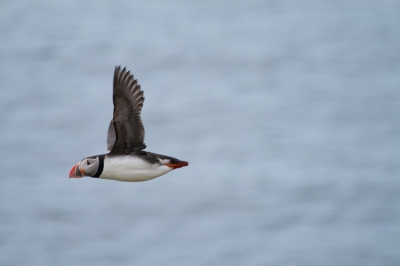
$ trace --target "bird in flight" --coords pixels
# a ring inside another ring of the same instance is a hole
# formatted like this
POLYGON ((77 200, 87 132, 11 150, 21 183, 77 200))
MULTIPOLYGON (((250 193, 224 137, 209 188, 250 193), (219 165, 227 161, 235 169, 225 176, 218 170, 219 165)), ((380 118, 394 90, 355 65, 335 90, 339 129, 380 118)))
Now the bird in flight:
POLYGON ((175 169, 187 166, 188 162, 164 155, 143 151, 146 147, 144 140, 145 133, 141 118, 141 112, 144 100, 143 92, 139 84, 132 74, 124 68, 117 66, 114 71, 113 92, 113 99, 114 107, 113 118, 110 123, 108 130, 107 145, 108 153, 85 158, 71 168, 69 175, 70 178, 80 178, 84 176, 130 182, 137 182, 150 180, 165 174, 175 169))

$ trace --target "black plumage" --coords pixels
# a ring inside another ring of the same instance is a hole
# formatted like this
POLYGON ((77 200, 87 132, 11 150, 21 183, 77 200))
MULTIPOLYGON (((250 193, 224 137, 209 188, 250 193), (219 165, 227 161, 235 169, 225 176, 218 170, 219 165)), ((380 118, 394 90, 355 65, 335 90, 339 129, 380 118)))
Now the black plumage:
POLYGON ((121 69, 121 67, 117 66, 114 73, 113 92, 113 98, 114 108, 113 119, 110 124, 107 143, 108 149, 110 150, 109 155, 124 155, 140 151, 146 148, 144 141, 145 130, 140 116, 144 101, 143 91, 137 81, 130 72, 126 70, 126 68, 121 69))

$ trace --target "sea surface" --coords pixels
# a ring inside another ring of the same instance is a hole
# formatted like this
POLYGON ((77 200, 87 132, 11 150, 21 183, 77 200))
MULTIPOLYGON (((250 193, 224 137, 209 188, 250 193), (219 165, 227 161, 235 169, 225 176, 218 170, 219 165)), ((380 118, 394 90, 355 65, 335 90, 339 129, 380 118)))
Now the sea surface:
POLYGON ((278 265, 330 266, 345 265, 400 265, 400 1, 363 0, 289 1, 236 0, 228 1, 122 1, 34 1, 0 1, 0 266, 36 266, 203 265, 251 266, 278 265), (146 98, 142 114, 146 135, 147 150, 189 161, 190 165, 148 182, 128 183, 90 178, 68 179, 69 169, 84 157, 106 152, 106 133, 112 114, 112 79, 115 65, 127 66, 140 82, 146 98))

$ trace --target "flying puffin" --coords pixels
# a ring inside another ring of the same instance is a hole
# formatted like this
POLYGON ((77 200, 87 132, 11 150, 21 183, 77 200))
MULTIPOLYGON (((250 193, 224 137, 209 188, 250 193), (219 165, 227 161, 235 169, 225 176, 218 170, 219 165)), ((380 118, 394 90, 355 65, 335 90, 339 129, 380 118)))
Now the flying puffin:
POLYGON ((144 140, 145 132, 140 115, 144 100, 143 92, 137 81, 130 72, 123 68, 117 66, 114 71, 113 92, 113 99, 114 107, 113 118, 110 123, 108 130, 107 145, 108 153, 85 158, 71 168, 69 175, 70 178, 80 178, 84 176, 130 182, 137 182, 150 180, 165 174, 175 169, 187 166, 189 162, 179 160, 175 158, 150 152, 144 151, 146 147, 144 140))

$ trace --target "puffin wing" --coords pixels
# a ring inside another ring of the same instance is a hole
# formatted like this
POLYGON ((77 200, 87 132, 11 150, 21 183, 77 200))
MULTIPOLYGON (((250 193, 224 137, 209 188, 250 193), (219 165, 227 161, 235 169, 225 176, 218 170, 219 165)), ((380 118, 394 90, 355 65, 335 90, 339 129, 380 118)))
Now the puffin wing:
POLYGON ((109 126, 107 142, 107 146, 110 151, 110 154, 128 154, 133 151, 139 151, 145 149, 144 138, 145 132, 140 115, 144 100, 143 92, 137 81, 130 72, 126 70, 126 68, 121 69, 121 67, 117 66, 114 73, 113 94, 113 99, 114 107, 113 118, 109 126))
POLYGON ((108 130, 107 139, 107 149, 109 153, 112 149, 114 145, 116 139, 116 135, 113 123, 113 120, 111 120, 110 123, 108 130))

